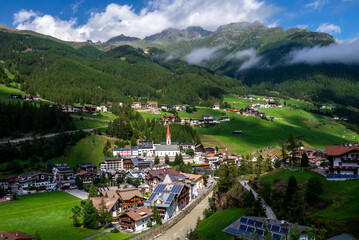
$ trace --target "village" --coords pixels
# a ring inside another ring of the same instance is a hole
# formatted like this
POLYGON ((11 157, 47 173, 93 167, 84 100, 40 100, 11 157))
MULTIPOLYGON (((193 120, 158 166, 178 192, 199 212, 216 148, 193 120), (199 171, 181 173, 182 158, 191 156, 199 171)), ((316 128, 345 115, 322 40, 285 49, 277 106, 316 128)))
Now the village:
MULTIPOLYGON (((245 161, 249 161, 255 164, 258 160, 259 156, 254 156, 248 159, 237 154, 228 154, 227 150, 221 151, 214 146, 206 147, 195 142, 172 142, 170 129, 172 124, 178 124, 196 126, 208 126, 232 120, 224 115, 215 120, 211 115, 203 115, 201 119, 195 118, 181 118, 175 115, 158 119, 167 127, 166 141, 157 144, 152 141, 137 141, 137 146, 116 148, 112 149, 112 157, 106 157, 100 164, 86 163, 78 164, 74 170, 65 163, 46 166, 46 172, 32 172, 16 176, 7 176, 0 179, 0 187, 4 192, 4 198, 0 202, 14 201, 20 195, 24 195, 55 191, 64 191, 82 199, 90 199, 97 211, 101 211, 103 204, 111 217, 111 226, 117 228, 124 233, 139 233, 151 229, 161 218, 161 223, 166 223, 177 216, 191 205, 201 196, 209 192, 216 182, 215 171, 223 164, 240 166, 245 161), (190 167, 190 172, 182 172, 175 168, 182 163, 190 167), (91 186, 96 186, 96 195, 89 196, 91 186)), ((328 180, 349 180, 358 178, 359 144, 347 143, 340 145, 330 145, 321 150, 312 148, 299 147, 296 151, 295 157, 299 159, 305 154, 309 160, 309 166, 316 167, 313 172, 323 176, 328 180)), ((268 97, 259 99, 268 103, 266 104, 252 103, 244 109, 222 108, 218 105, 214 105, 212 109, 265 119, 265 113, 259 113, 259 109, 278 107, 283 108, 277 99, 268 97)), ((264 225, 259 226, 261 218, 245 216, 222 231, 235 236, 248 237, 248 232, 252 231, 253 225, 263 229, 264 225)), ((160 110, 165 112, 186 111, 192 107, 186 104, 170 106, 166 104, 159 104, 153 100, 146 103, 134 102, 130 106, 137 111, 150 111, 156 115, 160 110)), ((94 114, 109 112, 112 106, 81 105, 63 105, 62 110, 69 113, 90 113, 94 114)), ((282 160, 278 155, 270 154, 262 157, 261 161, 269 161, 272 166, 283 166, 282 160)), ((284 223, 277 220, 268 220, 267 224, 281 226, 284 230, 284 223)), ((273 231, 274 239, 280 239, 283 235, 279 227, 278 231, 273 231)), ((232 133, 237 136, 244 134, 241 130, 237 130, 232 133)), ((300 225, 301 230, 305 234, 305 227, 300 225)), ((252 100, 254 98, 245 96, 243 98, 252 100)), ((26 233, 18 232, 26 237, 26 233)))

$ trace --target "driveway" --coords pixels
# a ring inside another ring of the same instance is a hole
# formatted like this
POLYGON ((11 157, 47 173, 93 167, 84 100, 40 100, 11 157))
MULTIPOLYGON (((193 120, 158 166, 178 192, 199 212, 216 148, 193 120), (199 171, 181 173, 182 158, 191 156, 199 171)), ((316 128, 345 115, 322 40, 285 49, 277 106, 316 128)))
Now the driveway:
POLYGON ((82 190, 66 190, 66 192, 70 194, 83 200, 86 200, 88 197, 89 193, 82 190))

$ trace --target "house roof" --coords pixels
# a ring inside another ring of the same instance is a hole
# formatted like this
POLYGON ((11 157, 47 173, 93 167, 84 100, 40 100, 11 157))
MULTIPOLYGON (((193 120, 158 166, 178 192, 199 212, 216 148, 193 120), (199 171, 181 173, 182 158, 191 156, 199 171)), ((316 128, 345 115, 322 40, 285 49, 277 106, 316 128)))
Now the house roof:
POLYGON ((36 239, 36 238, 30 235, 20 231, 3 231, 1 232, 0 233, 0 240, 23 240, 32 239, 36 239))
POLYGON ((121 200, 125 201, 129 200, 134 197, 136 196, 140 198, 144 198, 140 191, 138 189, 132 188, 128 188, 130 189, 122 189, 118 191, 118 195, 120 196, 121 200))
POLYGON ((116 198, 119 198, 119 195, 116 193, 120 190, 119 189, 118 187, 101 187, 103 188, 98 188, 98 191, 104 196, 105 196, 107 192, 107 196, 109 197, 116 198))
POLYGON ((179 145, 183 146, 187 146, 186 145, 190 146, 194 146, 197 144, 194 142, 184 142, 179 145))
POLYGON ((158 151, 177 151, 179 152, 180 150, 178 145, 166 145, 156 144, 155 146, 155 150, 158 151))
POLYGON ((188 178, 193 179, 194 179, 194 182, 196 182, 202 178, 203 178, 202 175, 198 174, 194 174, 184 173, 181 172, 181 175, 183 175, 188 178))
POLYGON ((141 207, 135 210, 131 210, 127 212, 126 211, 126 216, 127 215, 136 222, 141 220, 145 217, 151 216, 154 214, 146 207, 141 207))
POLYGON ((93 203, 93 206, 98 210, 100 210, 100 205, 102 200, 102 198, 105 203, 107 210, 110 211, 116 203, 118 200, 118 198, 114 198, 110 197, 109 198, 103 197, 92 197, 91 199, 93 203))
POLYGON ((357 145, 328 145, 330 146, 326 146, 325 148, 328 156, 340 156, 349 152, 353 151, 354 150, 358 150, 359 152, 359 146, 357 145))

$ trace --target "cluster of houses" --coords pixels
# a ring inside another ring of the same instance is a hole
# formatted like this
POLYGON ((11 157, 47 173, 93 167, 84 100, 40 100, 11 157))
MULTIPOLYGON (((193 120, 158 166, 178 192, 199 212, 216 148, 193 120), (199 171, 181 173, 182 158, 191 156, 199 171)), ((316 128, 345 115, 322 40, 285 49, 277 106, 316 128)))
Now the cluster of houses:
POLYGON ((138 102, 133 102, 131 105, 132 108, 138 110, 151 110, 156 111, 160 109, 166 111, 173 109, 177 111, 185 111, 191 106, 187 104, 174 105, 164 104, 160 104, 159 106, 158 102, 154 101, 147 101, 146 103, 138 102))
POLYGON ((186 118, 188 117, 181 118, 177 116, 172 116, 160 118, 160 121, 164 124, 175 123, 185 125, 197 126, 199 125, 218 124, 222 122, 226 122, 231 120, 230 119, 228 116, 221 116, 220 119, 214 119, 213 116, 209 115, 202 115, 202 118, 186 118))
POLYGON ((78 105, 62 105, 62 110, 63 112, 74 113, 96 113, 100 112, 107 113, 108 111, 108 107, 104 105, 99 106, 95 105, 88 105, 84 106, 78 105))
POLYGON ((14 99, 24 99, 26 101, 40 101, 39 97, 37 96, 28 96, 22 97, 22 95, 20 94, 10 94, 10 97, 14 99))

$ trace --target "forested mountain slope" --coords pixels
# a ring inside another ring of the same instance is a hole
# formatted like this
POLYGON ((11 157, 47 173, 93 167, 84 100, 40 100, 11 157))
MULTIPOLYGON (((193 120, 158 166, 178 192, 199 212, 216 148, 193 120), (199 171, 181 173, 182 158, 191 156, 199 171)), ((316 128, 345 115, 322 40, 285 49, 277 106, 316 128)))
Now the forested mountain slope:
POLYGON ((120 101, 129 102, 140 97, 148 97, 152 99, 174 104, 178 103, 199 104, 211 105, 219 99, 225 91, 231 87, 241 85, 241 83, 233 79, 215 74, 203 68, 188 65, 182 61, 167 59, 161 59, 160 55, 153 53, 157 52, 164 56, 163 52, 153 49, 148 55, 139 49, 135 49, 129 46, 121 46, 104 53, 92 46, 86 46, 76 49, 68 45, 49 39, 16 32, 0 31, 0 58, 8 69, 17 76, 16 81, 20 83, 22 89, 33 94, 37 94, 44 98, 60 103, 68 104, 73 103, 103 103, 107 101, 120 101))

